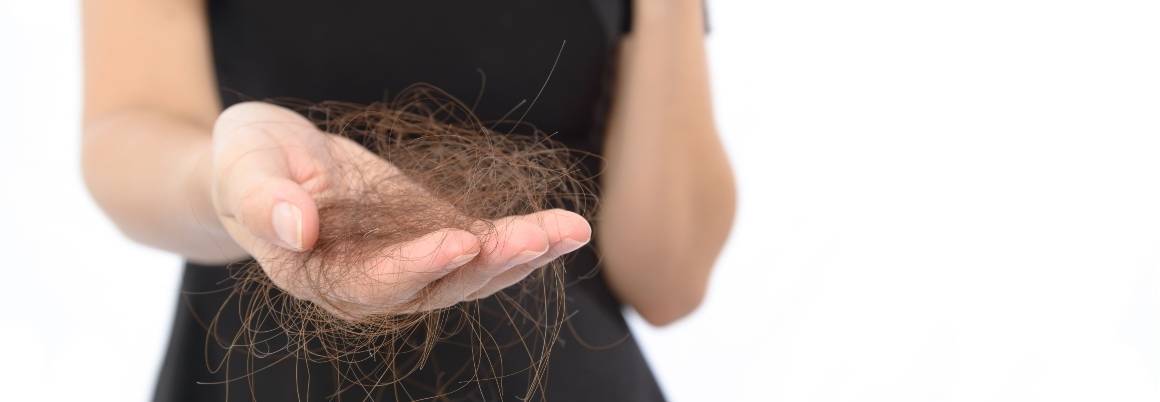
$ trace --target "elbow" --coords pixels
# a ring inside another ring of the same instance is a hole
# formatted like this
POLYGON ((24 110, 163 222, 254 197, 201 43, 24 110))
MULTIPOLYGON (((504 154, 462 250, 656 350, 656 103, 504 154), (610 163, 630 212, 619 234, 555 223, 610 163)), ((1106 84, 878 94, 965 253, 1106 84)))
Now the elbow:
POLYGON ((113 181, 109 177, 108 171, 118 160, 124 160, 118 148, 124 144, 111 143, 110 136, 115 117, 104 114, 96 116, 86 116, 81 129, 82 136, 80 154, 80 172, 85 186, 88 193, 101 209, 108 213, 109 200, 115 192, 111 189, 113 181))
POLYGON ((109 191, 106 190, 108 180, 105 177, 101 168, 106 162, 102 154, 102 147, 94 137, 97 130, 90 124, 86 124, 84 128, 80 153, 80 174, 88 194, 97 206, 107 215, 111 214, 106 195, 109 191))
POLYGON ((117 163, 124 163, 124 157, 118 148, 121 144, 111 141, 108 134, 110 126, 105 119, 93 119, 87 122, 82 129, 83 133, 80 155, 80 173, 86 189, 92 201, 105 215, 120 233, 134 242, 147 243, 142 235, 141 223, 134 219, 134 212, 140 207, 129 200, 126 194, 132 192, 130 188, 125 188, 124 182, 117 179, 117 163))
POLYGON ((114 180, 110 178, 109 170, 117 161, 116 144, 110 144, 105 133, 109 126, 99 119, 93 119, 87 122, 82 129, 82 137, 80 155, 80 166, 82 179, 87 191, 94 202, 108 215, 112 215, 116 210, 113 206, 116 193, 114 180))
POLYGON ((116 196, 115 183, 109 177, 107 166, 110 162, 106 148, 94 134, 95 129, 90 125, 86 125, 80 155, 80 173, 87 192, 92 201, 123 235, 137 242, 139 240, 133 236, 136 232, 132 226, 128 225, 121 208, 116 196))
POLYGON ((663 297, 658 297, 648 303, 642 303, 634 306, 637 313, 647 322, 651 325, 659 327, 670 325, 688 316, 697 310, 702 304, 707 292, 707 281, 701 281, 683 287, 683 289, 670 291, 663 297))

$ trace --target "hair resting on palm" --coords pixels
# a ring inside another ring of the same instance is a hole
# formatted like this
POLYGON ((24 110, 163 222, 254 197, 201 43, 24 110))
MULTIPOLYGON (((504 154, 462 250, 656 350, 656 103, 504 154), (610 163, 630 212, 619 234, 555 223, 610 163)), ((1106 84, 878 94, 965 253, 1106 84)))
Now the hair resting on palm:
POLYGON ((244 350, 251 356, 285 356, 333 365, 346 386, 373 388, 396 383, 421 366, 438 341, 457 331, 471 331, 474 361, 508 346, 525 350, 533 366, 512 369, 528 374, 533 391, 542 381, 549 351, 565 319, 563 271, 557 257, 582 245, 574 240, 548 239, 553 247, 524 259, 504 257, 516 264, 484 264, 492 269, 483 288, 449 291, 476 261, 501 255, 517 225, 539 224, 550 237, 567 235, 549 230, 561 207, 589 218, 596 205, 592 183, 579 164, 583 155, 558 143, 534 127, 521 121, 482 122, 463 104, 431 86, 419 85, 407 89, 390 102, 364 105, 336 102, 313 103, 274 101, 306 117, 322 131, 333 135, 327 153, 365 149, 388 163, 363 157, 337 157, 344 162, 328 173, 327 188, 314 196, 318 214, 317 238, 306 251, 271 248, 254 262, 234 269, 235 284, 230 298, 240 311, 222 310, 219 314, 241 313, 242 329, 224 336, 211 326, 217 345, 230 350, 244 350), (503 306, 513 333, 520 335, 520 345, 505 345, 493 338, 480 320, 479 298, 492 297, 503 306), (438 264, 442 269, 430 270, 430 260, 446 253, 446 248, 457 248, 469 258, 438 264), (448 312, 462 316, 455 325, 447 325, 448 312), (367 361, 376 361, 374 372, 366 372, 367 361))

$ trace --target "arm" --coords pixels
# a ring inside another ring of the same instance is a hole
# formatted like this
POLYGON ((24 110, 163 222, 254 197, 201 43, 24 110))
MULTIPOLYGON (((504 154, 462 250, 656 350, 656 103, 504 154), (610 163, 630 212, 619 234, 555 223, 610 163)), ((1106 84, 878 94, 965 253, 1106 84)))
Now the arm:
POLYGON ((146 245, 166 249, 200 262, 226 262, 247 256, 229 236, 216 216, 210 197, 211 129, 219 110, 211 64, 204 6, 201 0, 88 0, 83 6, 85 80, 82 163, 86 183, 94 199, 128 237, 146 245))
MULTIPOLYGON (((302 277, 320 269, 315 261, 298 264, 283 251, 311 249, 319 237, 319 213, 315 200, 324 194, 338 195, 345 191, 357 191, 359 176, 344 174, 350 167, 372 176, 396 174, 393 165, 351 140, 321 131, 306 118, 290 110, 260 102, 241 103, 219 112, 203 5, 200 0, 89 0, 84 3, 85 91, 83 162, 85 181, 95 200, 126 235, 141 243, 177 253, 198 262, 223 263, 253 256, 272 281, 290 295, 307 300, 333 300, 340 294, 342 306, 328 302, 320 305, 343 318, 442 309, 463 301, 486 297, 522 280, 532 272, 589 241, 592 229, 580 215, 562 210, 549 210, 492 220, 497 236, 478 237, 471 232, 448 228, 391 246, 391 252, 374 253, 359 265, 368 278, 343 282, 322 295, 302 277)), ((405 194, 415 194, 417 190, 399 188, 405 194)))
POLYGON ((603 252, 607 278, 613 291, 654 326, 670 323, 694 310, 702 301, 711 269, 731 227, 735 202, 733 176, 713 123, 703 36, 704 19, 700 0, 640 1, 635 3, 633 31, 622 43, 618 80, 606 143, 604 189, 597 239, 603 252))

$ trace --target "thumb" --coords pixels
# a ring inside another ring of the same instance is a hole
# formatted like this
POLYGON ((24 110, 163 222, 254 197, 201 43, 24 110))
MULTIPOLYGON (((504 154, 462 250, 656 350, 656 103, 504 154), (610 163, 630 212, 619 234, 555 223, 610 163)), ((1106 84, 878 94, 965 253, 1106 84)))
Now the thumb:
POLYGON ((259 240, 285 248, 298 251, 312 248, 318 239, 318 209, 312 195, 294 179, 286 150, 270 133, 286 130, 294 130, 293 124, 267 122, 235 125, 229 124, 228 113, 223 113, 215 129, 215 172, 214 199, 221 218, 239 226, 257 239, 235 238, 251 253, 261 249, 253 240, 259 240))
POLYGON ((266 176, 260 180, 252 179, 248 189, 243 191, 243 195, 237 200, 234 215, 238 222, 252 234, 265 241, 291 250, 300 251, 312 248, 317 241, 318 233, 318 211, 313 198, 297 183, 286 178, 274 176, 266 176))

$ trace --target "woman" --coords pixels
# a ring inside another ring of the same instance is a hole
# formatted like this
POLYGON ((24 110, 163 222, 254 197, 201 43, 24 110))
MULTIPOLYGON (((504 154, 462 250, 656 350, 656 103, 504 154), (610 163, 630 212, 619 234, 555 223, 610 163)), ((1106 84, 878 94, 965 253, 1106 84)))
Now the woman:
MULTIPOLYGON (((334 396, 335 380, 319 374, 304 380, 296 362, 272 365, 247 375, 253 382, 228 385, 207 348, 204 318, 221 308, 222 298, 205 292, 229 282, 224 264, 255 257, 267 272, 278 271, 278 262, 265 257, 272 248, 311 249, 318 236, 318 211, 313 199, 339 162, 321 156, 317 145, 328 137, 291 111, 260 102, 240 102, 236 93, 252 99, 289 98, 370 103, 418 81, 432 84, 463 100, 482 96, 475 110, 482 120, 498 119, 525 100, 538 99, 532 107, 518 110, 525 120, 555 133, 568 146, 602 155, 601 196, 601 209, 593 226, 576 214, 555 210, 497 220, 505 248, 483 248, 470 236, 459 238, 458 247, 433 248, 419 240, 403 246, 439 253, 416 267, 384 262, 401 273, 446 267, 464 273, 459 291, 440 295, 455 301, 485 296, 519 281, 533 269, 584 245, 568 274, 577 282, 567 289, 572 333, 564 333, 552 353, 542 398, 553 401, 663 400, 619 310, 625 303, 654 325, 667 325, 692 311, 702 300, 710 270, 731 226, 734 205, 732 176, 712 122, 703 39, 703 10, 699 0, 578 0, 543 2, 512 0, 479 2, 362 0, 338 3, 273 0, 108 0, 85 2, 85 99, 83 165, 87 185, 97 202, 127 236, 141 243, 174 252, 188 259, 181 288, 187 296, 180 305, 156 395, 157 400, 323 400, 334 396), (599 252, 600 275, 584 275, 596 263, 599 252)), ((502 391, 464 386, 452 394, 439 384, 454 370, 437 366, 468 360, 461 349, 437 344, 427 368, 408 380, 406 390, 374 394, 379 399, 513 400, 526 395, 528 380, 505 372, 502 391)), ((347 389, 341 399, 362 400, 356 390, 347 389)))

